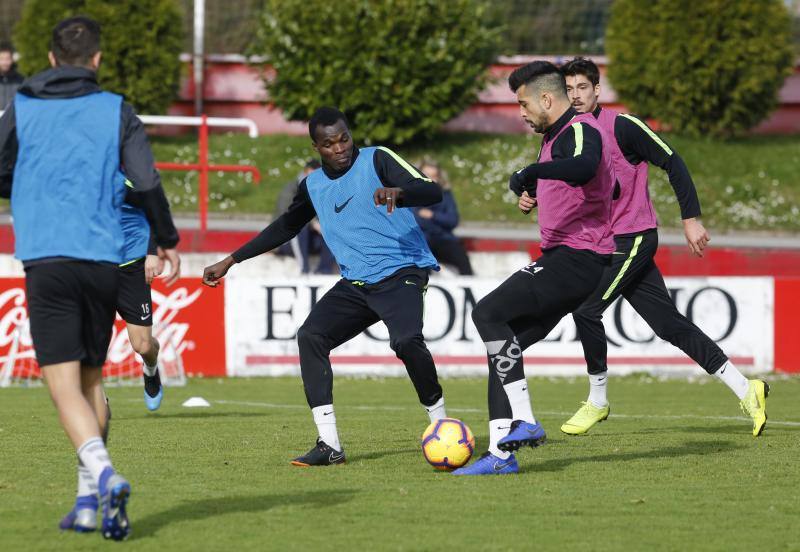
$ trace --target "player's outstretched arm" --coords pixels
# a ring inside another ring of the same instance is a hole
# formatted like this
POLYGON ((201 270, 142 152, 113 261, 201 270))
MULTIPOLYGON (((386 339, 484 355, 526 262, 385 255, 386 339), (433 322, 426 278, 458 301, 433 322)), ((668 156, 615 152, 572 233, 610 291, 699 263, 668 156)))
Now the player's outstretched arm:
POLYGON ((303 227, 316 217, 316 212, 308 194, 306 180, 303 179, 293 200, 287 211, 280 216, 257 235, 226 258, 204 269, 203 283, 211 287, 216 287, 234 264, 239 263, 267 252, 287 242, 297 235, 303 227))
POLYGON ((221 279, 226 275, 228 271, 236 262, 231 255, 212 265, 205 268, 204 270, 202 283, 207 286, 212 287, 217 287, 221 279))
POLYGON ((397 207, 426 207, 442 201, 442 192, 441 187, 428 178, 413 166, 390 149, 382 146, 375 151, 373 159, 374 167, 385 189, 378 188, 374 194, 375 206, 385 205, 389 214, 397 207))

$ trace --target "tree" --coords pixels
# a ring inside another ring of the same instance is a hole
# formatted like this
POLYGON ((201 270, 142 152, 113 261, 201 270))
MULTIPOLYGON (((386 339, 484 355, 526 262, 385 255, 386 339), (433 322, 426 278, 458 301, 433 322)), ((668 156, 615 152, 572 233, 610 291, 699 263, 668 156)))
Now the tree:
POLYGON ((606 46, 609 59, 609 77, 622 102, 640 115, 657 118, 677 131, 692 135, 730 136, 740 134, 761 122, 777 104, 777 94, 792 66, 791 22, 789 14, 781 0, 618 0, 614 3, 606 37, 606 46))
POLYGON ((280 107, 289 119, 306 121, 321 105, 335 105, 346 113, 358 138, 368 141, 400 144, 421 136, 429 136, 445 122, 459 114, 474 101, 487 80, 487 66, 495 59, 499 45, 499 30, 492 24, 487 0, 385 0, 380 2, 367 0, 342 0, 338 2, 313 2, 311 10, 308 0, 267 0, 251 52, 266 56, 267 64, 275 70, 274 76, 265 79, 270 101, 280 107))
POLYGON ((50 46, 53 27, 62 19, 76 15, 85 15, 99 21, 102 30, 101 47, 103 55, 98 76, 101 86, 109 90, 124 95, 140 113, 164 113, 175 96, 179 85, 180 69, 179 57, 183 43, 183 32, 180 8, 177 0, 143 0, 120 2, 109 0, 28 0, 24 6, 22 17, 15 29, 15 40, 20 56, 20 70, 29 75, 50 67, 46 56, 50 46))

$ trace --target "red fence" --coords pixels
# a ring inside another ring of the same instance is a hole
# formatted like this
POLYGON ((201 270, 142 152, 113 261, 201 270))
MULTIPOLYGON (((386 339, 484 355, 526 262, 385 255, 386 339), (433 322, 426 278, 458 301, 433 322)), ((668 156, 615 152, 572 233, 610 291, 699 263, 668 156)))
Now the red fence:
MULTIPOLYGON (((245 117, 255 120, 262 133, 306 134, 307 130, 304 123, 284 119, 280 110, 266 103, 267 96, 259 74, 259 66, 246 64, 247 59, 240 55, 215 55, 207 58, 203 102, 207 114, 234 117, 245 117)), ((478 101, 464 113, 451 121, 445 126, 448 130, 511 133, 528 132, 527 128, 519 118, 516 100, 505 83, 504 77, 516 67, 534 58, 528 56, 502 57, 489 71, 500 80, 488 86, 480 95, 478 101)), ((769 118, 756 128, 757 133, 794 133, 800 131, 800 59, 793 73, 786 81, 780 92, 780 106, 769 118)), ((178 99, 169 110, 172 114, 193 114, 195 91, 191 78, 192 70, 186 70, 178 99)), ((593 57, 601 69, 601 103, 620 108, 615 92, 605 76, 607 60, 604 56, 593 57)), ((572 56, 540 56, 536 59, 547 59, 560 63, 572 56)), ((187 58, 183 60, 187 65, 191 65, 187 58)))
POLYGON ((244 172, 252 174, 254 183, 259 184, 261 177, 258 167, 247 165, 228 165, 210 164, 208 160, 208 135, 210 126, 229 127, 242 127, 249 128, 251 137, 257 137, 257 131, 251 121, 244 119, 227 119, 211 118, 203 115, 199 117, 141 116, 141 118, 145 124, 189 126, 198 126, 198 161, 194 163, 156 162, 156 167, 161 170, 176 171, 198 171, 199 175, 198 195, 200 226, 201 232, 205 233, 207 229, 209 187, 208 182, 208 176, 210 171, 223 172, 244 172))

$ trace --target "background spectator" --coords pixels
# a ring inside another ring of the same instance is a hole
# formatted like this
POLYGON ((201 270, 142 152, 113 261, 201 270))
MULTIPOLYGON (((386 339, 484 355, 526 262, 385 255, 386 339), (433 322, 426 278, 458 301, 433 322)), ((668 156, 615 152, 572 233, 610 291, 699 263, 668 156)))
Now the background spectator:
POLYGON ((25 78, 17 71, 13 58, 14 51, 13 46, 9 43, 0 43, 0 111, 5 110, 12 101, 17 90, 25 78))
POLYGON ((441 202, 430 207, 415 209, 415 216, 434 255, 440 263, 454 266, 461 275, 472 275, 473 271, 466 251, 461 241, 452 232, 459 222, 459 215, 456 203, 447 176, 436 162, 431 160, 424 160, 421 166, 422 172, 441 186, 443 194, 443 198, 441 202))

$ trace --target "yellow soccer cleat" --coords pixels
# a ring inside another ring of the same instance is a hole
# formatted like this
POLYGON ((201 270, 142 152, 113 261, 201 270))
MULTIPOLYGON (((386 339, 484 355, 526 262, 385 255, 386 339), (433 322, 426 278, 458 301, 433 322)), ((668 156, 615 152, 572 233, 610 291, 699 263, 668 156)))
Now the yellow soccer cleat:
POLYGON ((594 425, 607 419, 610 413, 610 406, 601 407, 597 407, 588 401, 582 403, 582 407, 566 422, 561 427, 561 431, 570 435, 579 435, 587 433, 594 425))
POLYGON ((759 436, 763 431, 767 422, 766 403, 770 388, 768 384, 761 380, 754 379, 749 381, 748 391, 744 399, 740 402, 740 406, 743 411, 753 418, 754 425, 753 428, 753 436, 759 436))

